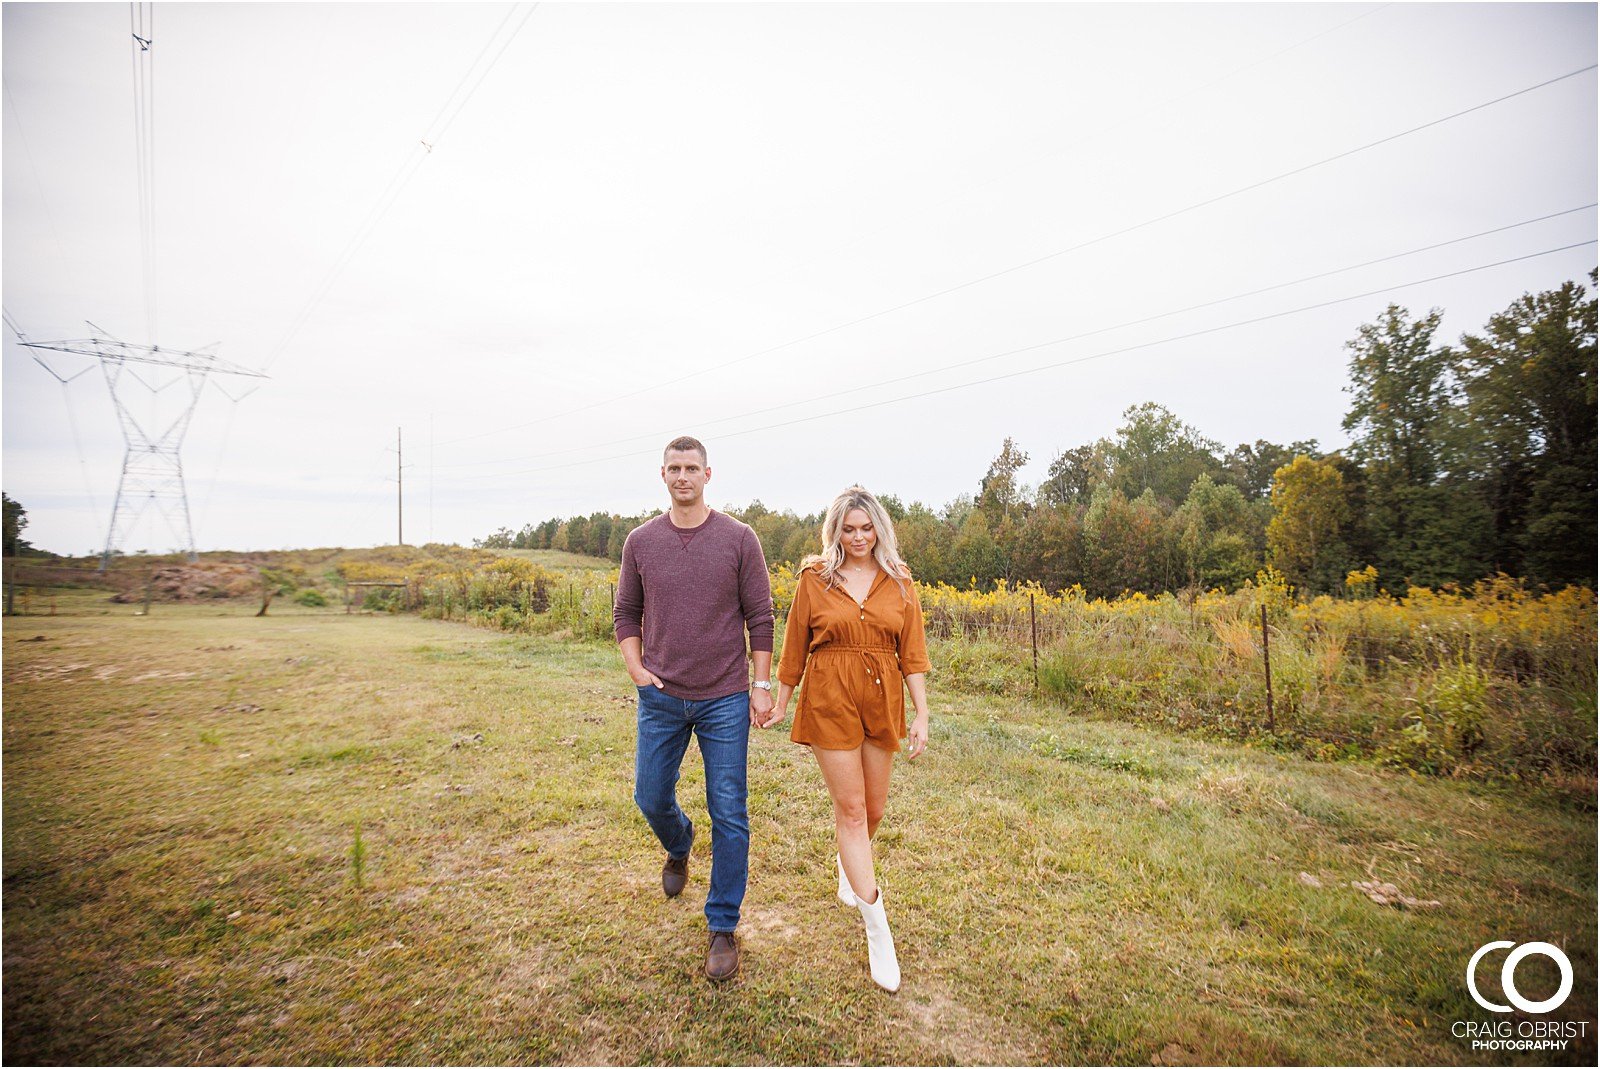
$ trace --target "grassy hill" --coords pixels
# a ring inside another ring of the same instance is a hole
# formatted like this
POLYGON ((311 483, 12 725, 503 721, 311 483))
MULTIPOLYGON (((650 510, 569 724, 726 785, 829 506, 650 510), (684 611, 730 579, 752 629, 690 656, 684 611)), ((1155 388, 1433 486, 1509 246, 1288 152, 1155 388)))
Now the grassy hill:
POLYGON ((445 572, 476 571, 500 557, 514 557, 537 565, 562 580, 591 579, 614 572, 615 565, 603 559, 551 550, 487 550, 440 544, 420 546, 389 546, 349 549, 341 547, 246 552, 220 551, 200 553, 194 563, 182 554, 140 554, 116 557, 102 573, 99 557, 7 558, 4 563, 5 574, 29 605, 24 614, 33 613, 33 601, 48 607, 50 599, 66 591, 101 591, 139 601, 152 585, 154 602, 239 598, 260 600, 262 571, 284 597, 273 604, 280 606, 303 591, 315 591, 329 602, 343 602, 348 581, 379 580, 418 580, 445 572))
MULTIPOLYGON (((1124 1063, 1594 1063, 1594 1032, 1567 1053, 1475 1053, 1450 1034, 1453 1020, 1486 1018, 1463 989, 1464 962, 1487 939, 1547 940, 1568 949, 1578 984, 1557 1018, 1588 1019, 1596 997, 1594 791, 1498 786, 1413 777, 1354 762, 1326 764, 1110 722, 1087 722, 1018 697, 934 692, 934 741, 926 758, 900 767, 877 851, 906 978, 896 997, 870 985, 857 918, 832 899, 832 817, 811 758, 780 729, 756 735, 751 752, 752 876, 741 930, 746 956, 741 978, 719 989, 701 979, 709 835, 697 842, 688 893, 669 902, 658 891, 659 852, 632 803, 633 691, 608 646, 497 632, 411 616, 353 615, 288 605, 259 620, 240 602, 167 606, 145 618, 94 593, 61 593, 58 615, 5 621, 5 1045, 11 1062, 1124 1063), (1379 880, 1435 907, 1379 906, 1351 884, 1379 880)), ((679 793, 698 827, 707 829, 698 759, 690 754, 679 793)), ((1544 998, 1556 979, 1533 958, 1517 974, 1524 995, 1544 998)))
POLYGON ((615 571, 618 567, 616 563, 604 558, 549 549, 495 549, 490 551, 500 556, 512 557, 528 561, 553 572, 568 574, 615 571))

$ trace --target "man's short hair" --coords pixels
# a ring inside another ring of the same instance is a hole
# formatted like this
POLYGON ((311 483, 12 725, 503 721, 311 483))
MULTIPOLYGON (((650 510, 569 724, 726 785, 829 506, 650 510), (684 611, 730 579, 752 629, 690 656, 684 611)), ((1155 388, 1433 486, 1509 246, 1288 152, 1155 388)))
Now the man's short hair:
POLYGON ((686 436, 681 436, 669 442, 665 447, 663 455, 663 463, 665 463, 666 453, 672 451, 696 451, 700 454, 702 467, 708 466, 707 450, 703 443, 694 437, 686 436))

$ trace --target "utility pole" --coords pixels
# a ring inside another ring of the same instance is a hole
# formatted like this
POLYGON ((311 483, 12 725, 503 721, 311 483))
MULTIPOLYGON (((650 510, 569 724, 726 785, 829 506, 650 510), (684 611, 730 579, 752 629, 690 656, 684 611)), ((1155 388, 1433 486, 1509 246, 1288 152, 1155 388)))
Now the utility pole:
POLYGON ((428 543, 434 543, 434 457, 435 453, 434 440, 434 416, 430 412, 429 427, 429 483, 428 506, 428 543))
POLYGON ((403 452, 402 429, 397 427, 397 544, 403 546, 404 542, 403 533, 403 452))

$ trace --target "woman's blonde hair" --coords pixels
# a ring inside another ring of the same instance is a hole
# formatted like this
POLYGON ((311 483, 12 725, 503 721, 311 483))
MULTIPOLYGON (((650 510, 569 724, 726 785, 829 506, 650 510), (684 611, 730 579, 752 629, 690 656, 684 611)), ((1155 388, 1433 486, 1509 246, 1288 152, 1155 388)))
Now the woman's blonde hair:
POLYGON ((873 553, 876 563, 900 585, 903 597, 910 597, 909 586, 910 570, 899 554, 891 517, 875 496, 863 487, 856 485, 847 488, 836 497, 826 511, 821 530, 822 553, 807 556, 801 563, 802 570, 816 564, 819 576, 828 587, 835 583, 838 569, 844 564, 845 551, 842 545, 842 529, 845 517, 853 510, 860 509, 866 512, 877 536, 873 553))

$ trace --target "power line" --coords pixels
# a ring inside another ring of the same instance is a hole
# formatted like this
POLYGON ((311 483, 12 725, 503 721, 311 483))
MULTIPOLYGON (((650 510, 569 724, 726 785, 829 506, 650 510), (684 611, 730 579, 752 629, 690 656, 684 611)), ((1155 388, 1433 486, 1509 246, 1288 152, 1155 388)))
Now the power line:
POLYGON ((216 464, 197 512, 197 529, 204 532, 209 516, 209 508, 218 480, 221 467, 226 456, 231 438, 231 433, 238 409, 237 399, 228 394, 226 390, 222 390, 225 396, 229 396, 234 402, 230 407, 218 453, 216 464))
MULTIPOLYGON (((723 439, 747 436, 836 416, 856 413, 903 402, 971 388, 1213 334, 1444 280, 1596 244, 1596 238, 1580 242, 1420 279, 1172 336, 965 382, 732 432, 722 435, 723 439)), ((506 478, 654 454, 654 450, 637 451, 510 472, 462 477, 466 479, 506 478)), ((1065 343, 1075 339, 1069 337, 1036 344, 1032 349, 1065 343)))
MULTIPOLYGON (((917 379, 1107 333, 1241 300, 1271 292, 1486 237, 1595 208, 1597 202, 1584 205, 1409 250, 1199 303, 1094 329, 1070 336, 961 361, 761 409, 743 411, 736 415, 699 421, 699 426, 712 426, 785 410, 917 379)), ((669 428, 607 442, 515 457, 441 465, 447 467, 462 467, 498 463, 514 463, 560 456, 642 440, 654 440, 673 430, 669 428)))
POLYGON ((129 3, 132 70, 137 208, 140 236, 140 253, 144 287, 146 323, 151 345, 157 341, 157 260, 155 254, 155 144, 153 22, 153 3, 129 3))
POLYGON ((788 349, 1047 262, 1251 192, 1505 102, 1596 69, 1600 64, 1592 64, 1301 166, 1280 173, 1035 258, 815 332, 737 358, 618 395, 611 395, 593 403, 499 429, 457 438, 441 444, 453 444, 541 424, 560 417, 574 415, 654 391, 788 349))
MULTIPOLYGON (((1063 147, 1035 157, 1013 170, 1028 170, 1047 160, 1069 152, 1080 152, 1084 147, 1107 134, 1126 132, 1129 123, 1166 110, 1175 99, 1191 99, 1197 94, 1206 92, 1253 68, 1258 67, 1393 6, 1389 3, 1384 3, 1342 22, 1233 69, 1227 73, 1193 88, 1171 95, 1125 117, 1115 117, 1101 127, 1063 147)), ((934 204, 929 210, 941 207, 997 184, 1005 176, 996 176, 934 204)), ((886 225, 872 232, 869 237, 882 233, 890 227, 886 225)))
POLYGON ((70 379, 61 383, 64 402, 67 410, 69 426, 72 435, 81 473, 92 514, 98 516, 99 512, 97 497, 94 493, 75 413, 75 407, 72 402, 69 387, 70 379))
MULTIPOLYGON (((86 493, 92 512, 98 514, 99 506, 93 490, 70 391, 70 383, 93 369, 93 364, 70 376, 63 376, 41 358, 37 350, 30 350, 35 362, 45 369, 62 386, 62 395, 86 493)), ((0 316, 19 342, 26 344, 27 338, 8 309, 0 308, 0 316)))
MULTIPOLYGON (((387 474, 391 462, 388 455, 393 451, 386 447, 378 450, 379 460, 368 471, 366 478, 357 480, 356 484, 362 488, 350 496, 350 500, 359 500, 362 496, 371 495, 365 511, 355 514, 347 528, 352 531, 360 530, 378 509, 390 507, 392 503, 388 495, 387 483, 393 480, 387 474)), ((388 544, 384 542, 375 544, 388 544)))
POLYGON ((456 85, 452 89, 439 110, 424 129, 423 140, 427 141, 429 133, 442 117, 452 101, 482 60, 516 11, 516 3, 509 6, 504 16, 456 85))
POLYGON ((339 277, 354 259, 381 221, 463 110, 540 5, 535 2, 500 44, 499 48, 452 111, 451 104, 510 21, 518 5, 513 4, 439 110, 406 155, 307 301, 267 359, 264 370, 275 364, 331 290, 339 277))
POLYGON ((495 55, 448 119, 434 133, 424 135, 430 152, 453 124, 470 101, 489 74, 498 63, 512 42, 540 6, 538 1, 531 5, 521 21, 501 45, 495 55))
POLYGON ((26 136, 20 117, 20 113, 9 85, 9 81, 0 76, 3 87, 5 100, 12 112, 14 127, 21 143, 38 191, 41 206, 52 235, 64 274, 71 275, 72 273, 55 218, 51 210, 30 144, 26 136))
MULTIPOLYGON (((901 223, 970 197, 997 184, 1010 175, 1030 170, 1044 162, 1069 152, 1079 152, 1110 134, 1125 133, 1130 124, 1169 110, 1175 101, 1189 101, 1245 73, 1392 7, 1393 3, 1383 3, 1327 28, 1295 41, 1271 53, 1246 62, 1215 78, 1190 87, 1186 87, 1135 111, 1110 117, 1101 126, 1073 139, 1070 144, 1032 157, 984 180, 967 184, 932 204, 901 213, 870 231, 857 234, 844 244, 835 246, 831 255, 836 256, 868 243, 901 223)), ((753 276, 737 288, 728 299, 735 302, 741 297, 774 280, 792 277, 806 264, 792 261, 787 267, 753 276)), ((479 438, 530 425, 530 423, 458 437, 438 444, 447 445, 479 438)), ((620 350, 647 333, 651 328, 642 326, 624 341, 612 344, 601 357, 620 350)))

